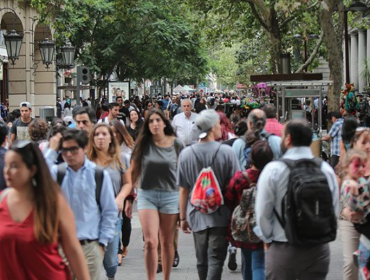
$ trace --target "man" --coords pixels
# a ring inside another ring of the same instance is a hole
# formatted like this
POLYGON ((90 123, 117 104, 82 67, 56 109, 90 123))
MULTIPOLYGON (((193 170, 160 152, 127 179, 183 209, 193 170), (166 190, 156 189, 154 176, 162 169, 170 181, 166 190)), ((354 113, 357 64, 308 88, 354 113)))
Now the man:
MULTIPOLYGON (((114 102, 110 102, 108 106, 109 112, 108 116, 103 119, 101 119, 97 122, 99 123, 103 123, 101 122, 108 123, 113 120, 117 119, 119 115, 119 107, 118 103, 114 102)), ((125 125, 123 121, 121 119, 120 122, 124 125, 125 125)))
POLYGON ((96 119, 96 115, 94 111, 91 107, 80 107, 75 113, 75 118, 74 116, 75 121, 76 129, 85 131, 89 134, 97 120, 96 119))
MULTIPOLYGON (((4 122, 0 122, 0 166, 0 170, 4 171, 4 157, 7 150, 6 148, 8 140, 8 127, 6 123, 4 122)), ((0 172, 0 191, 6 188, 7 187, 5 181, 4 176, 4 172, 0 172)))
POLYGON ((330 141, 331 139, 331 158, 330 162, 332 167, 335 168, 339 161, 340 153, 340 142, 342 138, 342 131, 343 121, 342 115, 338 112, 333 112, 330 114, 333 124, 328 134, 322 137, 322 141, 330 141))
MULTIPOLYGON (((247 143, 252 143, 260 139, 264 139, 264 135, 266 135, 264 128, 266 124, 266 116, 264 112, 260 109, 253 109, 249 114, 247 120, 247 125, 248 129, 245 135, 241 137, 234 142, 232 147, 239 161, 241 169, 245 171, 247 163, 244 153, 247 143)), ((274 155, 274 159, 277 159, 281 157, 281 150, 280 146, 281 138, 275 135, 270 135, 267 139, 272 150, 274 155)))
POLYGON ((61 100, 60 97, 57 97, 56 107, 57 109, 57 117, 60 118, 61 118, 63 109, 62 106, 61 100))
POLYGON ((171 105, 170 95, 169 94, 165 94, 164 97, 164 99, 162 99, 162 108, 163 110, 167 110, 171 105))
POLYGON ((96 198, 96 183, 95 179, 96 165, 87 159, 85 153, 88 142, 88 137, 85 131, 72 129, 64 131, 63 136, 58 134, 50 139, 50 145, 48 150, 46 151, 45 156, 54 180, 57 180, 58 166, 53 164, 58 154, 57 153, 60 146, 66 169, 65 175, 61 184, 61 188, 68 202, 74 213, 77 230, 77 236, 84 251, 88 266, 91 279, 96 280, 100 279, 100 275, 104 254, 105 248, 114 237, 118 213, 111 179, 107 171, 103 170, 103 176, 101 193, 100 198, 100 205, 98 205, 96 198))
POLYGON ((178 174, 177 183, 180 187, 180 218, 182 230, 187 233, 193 232, 196 253, 198 274, 200 280, 217 280, 221 279, 223 265, 227 255, 228 242, 226 238, 229 219, 229 210, 226 205, 222 205, 214 212, 210 214, 205 214, 195 209, 190 202, 190 195, 201 169, 211 165, 222 192, 224 191, 235 172, 240 169, 237 159, 231 148, 226 145, 221 145, 214 140, 221 137, 221 127, 218 113, 213 110, 204 110, 198 116, 194 122, 199 130, 198 134, 200 142, 190 147, 185 148, 180 154, 179 159, 178 174))
POLYGON ((192 107, 192 101, 189 99, 184 99, 181 106, 183 111, 182 113, 178 113, 174 118, 172 122, 172 125, 176 132, 177 137, 186 145, 188 146, 192 144, 193 140, 193 133, 192 135, 193 127, 194 123, 197 116, 198 115, 192 112, 191 113, 192 107))
POLYGON ((14 142, 16 139, 19 140, 30 140, 30 137, 28 131, 28 127, 29 123, 34 119, 31 117, 32 109, 31 104, 28 102, 22 102, 20 105, 20 109, 21 117, 13 123, 13 125, 11 129, 11 135, 10 144, 14 142))
POLYGON ((284 126, 278 122, 277 117, 277 112, 276 107, 272 104, 267 104, 263 107, 263 111, 265 112, 267 120, 266 119, 266 124, 264 128, 268 133, 273 134, 277 136, 281 137, 282 131, 282 130, 284 126))
MULTIPOLYGON (((266 275, 269 280, 287 280, 306 279, 325 280, 328 272, 330 257, 330 251, 328 243, 311 246, 302 247, 290 245, 283 229, 274 210, 281 218, 282 212, 282 200, 287 191, 290 172, 288 166, 284 163, 280 161, 275 161, 268 164, 263 170, 259 178, 257 186, 258 191, 256 199, 255 210, 257 226, 254 230, 265 243, 268 250, 265 258, 266 264, 266 275)), ((294 160, 305 159, 312 159, 313 155, 310 146, 312 139, 312 131, 307 121, 302 119, 294 119, 286 124, 283 130, 281 146, 283 151, 285 151, 283 158, 294 160)), ((339 211, 338 204, 339 190, 335 174, 332 168, 326 162, 322 162, 320 169, 324 174, 327 179, 331 193, 335 214, 338 215, 339 211)))

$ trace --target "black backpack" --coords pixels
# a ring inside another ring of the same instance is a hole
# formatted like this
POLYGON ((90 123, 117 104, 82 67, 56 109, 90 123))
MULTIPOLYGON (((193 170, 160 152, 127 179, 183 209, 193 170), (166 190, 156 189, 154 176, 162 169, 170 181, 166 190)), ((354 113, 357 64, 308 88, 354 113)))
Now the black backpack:
MULTIPOLYGON (((95 169, 95 175, 96 189, 95 193, 97 205, 99 206, 100 213, 102 211, 100 201, 101 194, 102 188, 103 179, 104 177, 103 168, 99 166, 96 166, 95 169)), ((61 186, 66 172, 66 164, 62 163, 60 164, 58 164, 57 179, 57 183, 61 186)))
POLYGON ((284 229, 289 244, 293 246, 309 246, 327 243, 336 239, 337 226, 335 213, 332 201, 332 194, 326 176, 321 170, 322 159, 318 158, 312 159, 303 159, 297 160, 279 159, 288 166, 290 172, 287 191, 282 201, 282 216, 280 217, 274 208, 274 212, 277 217, 279 222, 284 229))

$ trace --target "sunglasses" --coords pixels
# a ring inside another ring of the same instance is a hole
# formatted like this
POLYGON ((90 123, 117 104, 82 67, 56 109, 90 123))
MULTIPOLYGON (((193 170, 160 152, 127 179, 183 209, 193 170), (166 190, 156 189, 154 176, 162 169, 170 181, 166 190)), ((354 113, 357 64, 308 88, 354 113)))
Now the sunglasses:
POLYGON ((75 155, 79 152, 77 151, 81 148, 78 146, 72 146, 74 147, 66 148, 62 148, 61 151, 62 155, 67 155, 69 151, 72 155, 75 155))

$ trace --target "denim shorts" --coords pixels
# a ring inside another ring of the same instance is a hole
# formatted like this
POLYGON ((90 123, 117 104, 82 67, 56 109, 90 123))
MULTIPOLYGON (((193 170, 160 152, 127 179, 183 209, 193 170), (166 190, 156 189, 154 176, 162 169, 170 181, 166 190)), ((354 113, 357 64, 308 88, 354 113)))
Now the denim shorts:
POLYGON ((137 197, 137 210, 156 210, 164 214, 179 214, 179 191, 167 191, 147 190, 139 189, 137 197))

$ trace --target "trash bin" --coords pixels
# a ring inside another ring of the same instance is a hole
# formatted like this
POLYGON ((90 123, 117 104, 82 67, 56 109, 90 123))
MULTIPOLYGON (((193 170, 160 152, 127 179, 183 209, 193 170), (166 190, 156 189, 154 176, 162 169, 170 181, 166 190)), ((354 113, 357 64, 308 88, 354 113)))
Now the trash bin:
POLYGON ((46 106, 39 109, 40 117, 46 120, 46 122, 51 122, 55 116, 54 107, 48 106, 46 106))

